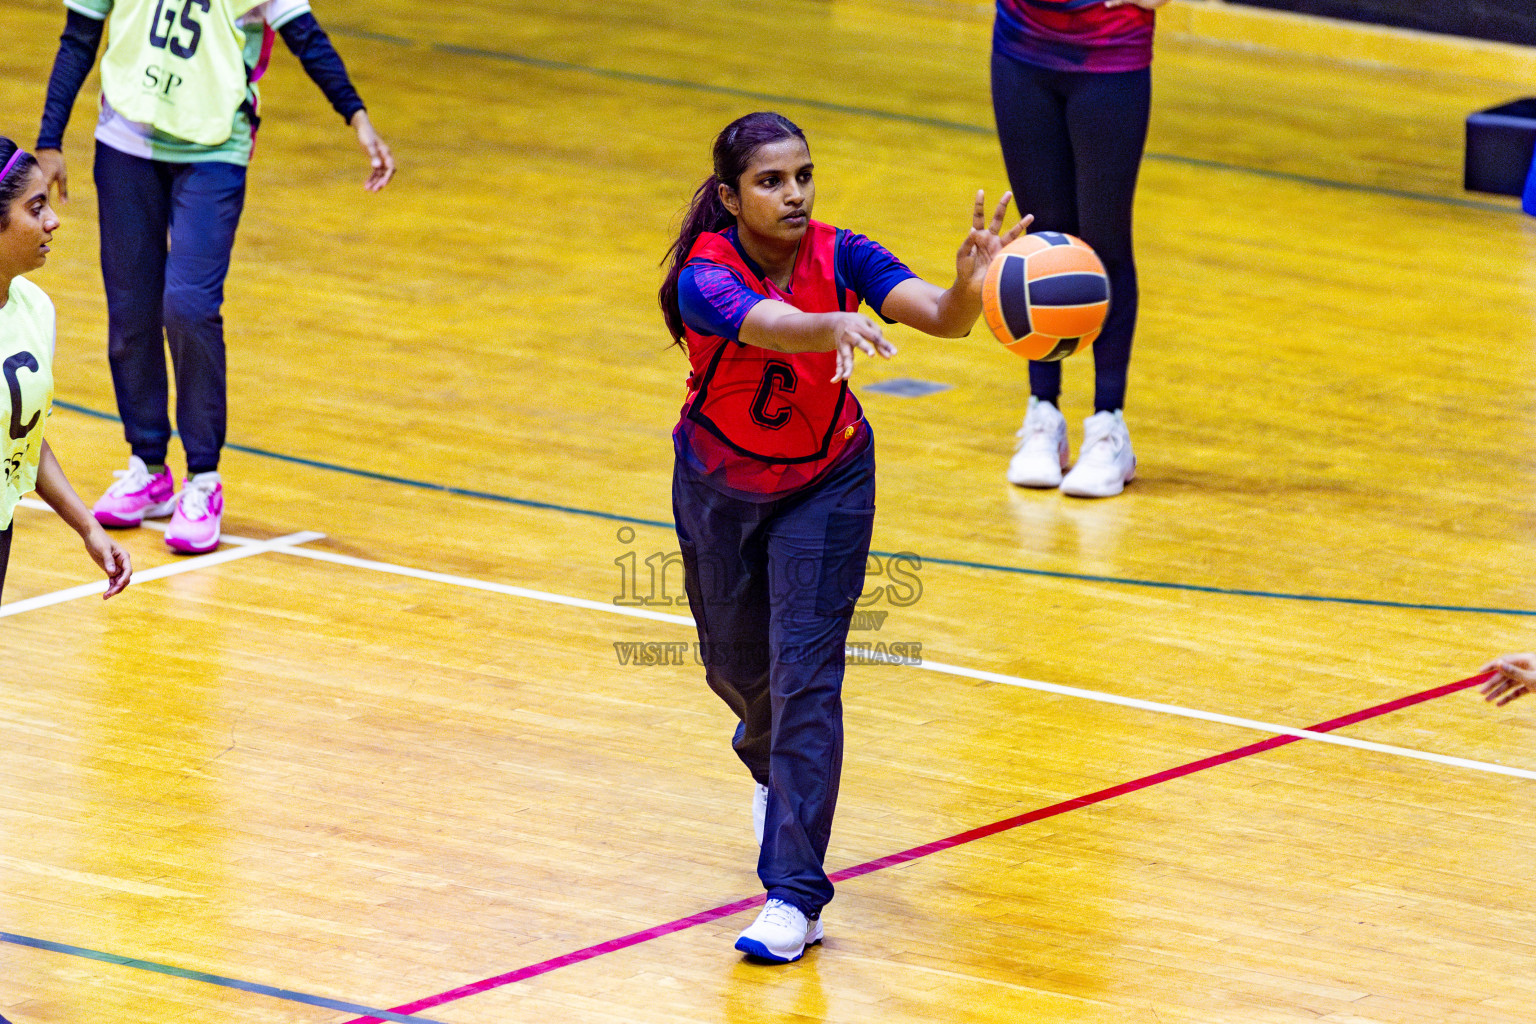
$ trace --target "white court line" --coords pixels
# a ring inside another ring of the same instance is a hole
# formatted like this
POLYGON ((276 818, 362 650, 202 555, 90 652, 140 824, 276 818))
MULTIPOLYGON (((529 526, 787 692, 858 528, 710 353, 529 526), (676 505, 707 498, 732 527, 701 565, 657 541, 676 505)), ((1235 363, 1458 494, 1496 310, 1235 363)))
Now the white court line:
POLYGON ((440 573, 317 550, 281 548, 279 553, 290 554, 315 560, 429 581, 534 600, 673 624, 694 626, 693 618, 656 612, 641 608, 628 607, 440 573))
MULTIPOLYGON (((934 662, 924 659, 918 667, 943 674, 1016 686, 1037 691, 1081 698, 1104 703, 1293 737, 1491 773, 1536 780, 1536 771, 1511 767, 1361 740, 1329 733, 1323 733, 1117 695, 934 662)), ((867 660, 880 660, 864 653, 867 660)))
MULTIPOLYGON (((294 552, 301 550, 293 546, 325 538, 323 533, 304 531, 265 541, 248 541, 208 554, 183 559, 154 568, 135 572, 129 590, 148 582, 262 554, 275 550, 294 552)), ((103 580, 23 600, 0 605, 0 617, 6 617, 105 592, 109 582, 103 580)))
MULTIPOLYGON (((995 683, 1141 710, 1401 757, 1495 774, 1536 780, 1535 771, 1389 745, 1129 697, 925 660, 917 663, 851 647, 850 651, 860 661, 879 660, 948 675, 995 683)), ((693 618, 566 596, 316 550, 278 546, 279 541, 272 541, 270 550, 324 562, 624 616, 693 627, 693 618)))

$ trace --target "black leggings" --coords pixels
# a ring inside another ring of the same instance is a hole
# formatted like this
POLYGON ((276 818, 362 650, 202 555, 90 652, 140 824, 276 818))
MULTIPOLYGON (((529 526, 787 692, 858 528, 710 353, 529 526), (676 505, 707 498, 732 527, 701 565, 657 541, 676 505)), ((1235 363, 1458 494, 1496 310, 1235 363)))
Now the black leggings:
MULTIPOLYGON (((1092 347, 1096 369, 1095 410, 1123 409, 1138 295, 1132 240, 1133 199, 1148 126, 1151 86, 1150 69, 1116 73, 1055 71, 1020 62, 994 51, 991 63, 992 96, 998 132, 1009 180, 1020 212, 1035 214, 1031 231, 1054 230, 1076 235, 1094 247, 1104 264, 1110 281, 1111 305, 1104 329, 1092 347)), ((1059 405, 1061 370, 1060 362, 1030 362, 1031 394, 1059 405)))
POLYGON ((13 531, 13 525, 7 527, 0 535, 0 594, 3 594, 3 590, 10 551, 13 531))

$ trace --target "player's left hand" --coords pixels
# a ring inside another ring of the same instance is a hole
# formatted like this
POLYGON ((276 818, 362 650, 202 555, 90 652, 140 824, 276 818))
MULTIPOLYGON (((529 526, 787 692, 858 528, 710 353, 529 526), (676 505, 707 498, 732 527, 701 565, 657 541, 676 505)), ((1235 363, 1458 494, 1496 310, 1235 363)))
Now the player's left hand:
POLYGON ((1525 653, 1504 655, 1484 665, 1478 672, 1482 673, 1493 671, 1498 674, 1480 687, 1479 691, 1487 701, 1502 707, 1525 693, 1536 692, 1536 655, 1525 653))
POLYGON ((990 222, 985 220, 985 195, 983 190, 978 190, 974 205, 971 230, 957 253, 956 261, 957 279, 967 290, 979 295, 989 265, 1003 247, 1017 239, 1033 221, 1033 215, 1026 215, 1018 224, 1003 233, 1002 229, 1012 197, 1012 192, 1005 192, 998 204, 990 222))
POLYGON ((369 158, 371 166, 371 173, 365 184, 365 188, 372 192, 380 191, 389 183, 395 172, 395 163, 390 149, 374 129, 365 110, 358 110, 353 116, 350 123, 356 132, 359 144, 369 158))
POLYGON ((98 527, 89 531, 83 539, 88 553, 108 577, 108 586, 103 595, 104 600, 112 597, 128 586, 132 575, 132 566, 128 552, 108 536, 105 531, 98 527))

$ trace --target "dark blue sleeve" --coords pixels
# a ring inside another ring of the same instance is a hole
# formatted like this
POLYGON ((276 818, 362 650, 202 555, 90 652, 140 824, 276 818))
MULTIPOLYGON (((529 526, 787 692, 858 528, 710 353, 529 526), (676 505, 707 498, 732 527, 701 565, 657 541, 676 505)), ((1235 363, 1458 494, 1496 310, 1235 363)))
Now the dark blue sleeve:
POLYGON ((104 22, 70 9, 49 79, 44 109, 36 149, 62 149, 63 135, 79 91, 93 67, 104 30, 104 22))
POLYGON ((311 13, 306 12, 283 24, 278 30, 287 46, 300 61, 306 72, 321 89, 335 110, 348 122, 357 111, 364 109, 364 105, 350 80, 343 61, 323 29, 311 13))
POLYGON ((682 268, 678 282, 678 302, 684 325, 698 333, 738 341, 741 327, 747 315, 756 304, 767 297, 748 288, 736 274, 721 264, 696 258, 682 268))
POLYGON ((917 276, 887 249, 866 237, 853 232, 839 230, 835 263, 839 286, 852 290, 888 323, 895 323, 880 312, 886 298, 891 290, 904 281, 917 276))

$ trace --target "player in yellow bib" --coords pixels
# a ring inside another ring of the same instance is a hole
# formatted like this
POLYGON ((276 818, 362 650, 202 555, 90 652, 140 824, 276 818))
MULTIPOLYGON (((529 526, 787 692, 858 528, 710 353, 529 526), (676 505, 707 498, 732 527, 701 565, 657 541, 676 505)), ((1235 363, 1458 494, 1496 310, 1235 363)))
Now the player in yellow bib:
POLYGON ((108 536, 68 482, 44 435, 53 396, 53 358, 55 342, 55 312, 51 301, 39 287, 21 276, 44 266, 52 235, 60 224, 50 205, 47 183, 34 158, 19 149, 11 139, 0 137, 0 375, 4 375, 0 391, 0 477, 0 591, 4 583, 11 545, 14 509, 21 496, 34 489, 83 538, 87 551, 109 576, 106 598, 120 592, 129 582, 132 568, 128 554, 108 536))
POLYGON ((393 157, 375 131, 340 58, 304 0, 64 0, 68 18, 50 79, 36 156, 48 181, 68 197, 62 138, 75 97, 94 64, 105 29, 107 44, 101 65, 102 92, 94 168, 101 232, 101 262, 109 312, 109 356, 118 408, 131 451, 128 468, 93 508, 99 523, 114 527, 138 526, 145 517, 171 515, 165 542, 179 552, 208 552, 219 544, 224 497, 218 469, 226 422, 226 375, 222 307, 224 282, 245 195, 246 173, 260 116, 259 81, 277 33, 354 131, 372 166, 365 187, 378 192, 394 175, 393 157), (176 423, 187 458, 185 485, 178 493, 166 459, 171 430, 165 352, 168 343, 176 380, 176 423))
POLYGON ((246 99, 248 75, 244 57, 246 35, 240 20, 259 3, 252 0, 189 0, 180 7, 163 2, 110 4, 112 37, 101 67, 102 89, 119 115, 131 121, 153 125, 158 132, 202 146, 220 146, 233 134, 232 115, 246 99))

